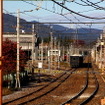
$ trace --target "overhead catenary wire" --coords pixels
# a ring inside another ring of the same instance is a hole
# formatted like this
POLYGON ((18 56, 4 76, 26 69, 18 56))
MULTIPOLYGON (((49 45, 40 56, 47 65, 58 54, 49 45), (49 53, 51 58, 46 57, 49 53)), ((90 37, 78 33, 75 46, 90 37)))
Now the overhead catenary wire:
MULTIPOLYGON (((76 2, 75 0, 74 3, 75 3, 82 6, 88 6, 88 5, 76 2)), ((68 2, 71 2, 67 0, 65 0, 68 2)))
MULTIPOLYGON (((56 14, 60 15, 67 19, 67 20, 72 21, 71 19, 67 17, 63 14, 61 13, 62 14, 57 13, 59 12, 49 11, 55 13, 56 14)), ((31 3, 25 1, 25 2, 30 4, 36 6, 35 4, 31 3)), ((53 7, 55 10, 55 5, 53 3, 53 7)), ((65 0, 63 2, 63 6, 65 4, 65 0)), ((46 10, 45 8, 41 7, 41 8, 46 10)), ((74 18, 79 21, 76 17, 74 18)), ((47 8, 48 12, 49 10, 47 8)), ((23 1, 25 0, 21 0, 23 1)), ((72 13, 72 15, 73 15, 73 14, 72 13)))
POLYGON ((99 17, 101 18, 96 17, 92 17, 85 15, 81 14, 70 9, 64 6, 58 2, 54 0, 50 0, 54 2, 65 9, 75 14, 85 18, 92 19, 96 19, 100 20, 101 19, 105 19, 105 17, 99 17))
MULTIPOLYGON (((91 17, 84 15, 80 14, 80 11, 79 13, 75 13, 75 14, 80 15, 86 18, 97 19, 105 19, 105 17, 99 18, 95 17, 91 17)), ((60 14, 60 13, 52 11, 46 8, 40 7, 41 8, 50 12, 54 12, 53 13, 61 15, 60 14)), ((37 7, 38 6, 30 2, 24 1, 26 0, 20 0, 23 1, 32 5, 33 5, 37 7)), ((31 11, 24 11, 21 13, 28 12, 32 12, 34 10, 29 10, 31 11)), ((75 12, 74 10, 73 14, 75 12)), ((80 0, 82 1, 84 0, 80 0)), ((70 12, 72 12, 71 10, 70 12)), ((52 1, 53 1, 54 0, 52 0, 52 1)), ((96 4, 96 3, 95 2, 95 4, 96 4)), ((87 10, 87 12, 88 12, 88 11, 87 10)), ((13 12, 13 14, 14 14, 14 13, 13 12)), ((62 14, 62 16, 63 16, 63 15, 62 14)))
MULTIPOLYGON (((77 17, 72 14, 71 14, 77 21, 78 19, 78 22, 74 22, 69 18, 64 15, 66 14, 58 14, 64 17, 71 22, 66 23, 68 22, 47 22, 47 24, 82 24, 86 25, 87 24, 92 24, 90 23, 95 24, 104 24, 105 22, 79 22, 81 21, 77 18, 75 18, 77 17)), ((29 14, 26 14, 26 10, 25 12, 21 12, 21 13, 29 16, 29 14)), ((34 17, 37 18, 35 16, 30 15, 30 17, 34 17)), ((11 13, 6 10, 10 15, 11 13)), ((44 24, 46 23, 45 21, 44 24)), ((38 24, 40 24, 39 22, 38 24)), ((30 10, 29 9, 29 11, 30 11, 30 10)), ((35 24, 36 24, 36 23, 35 22, 35 24)))
MULTIPOLYGON (((98 9, 92 9, 90 10, 85 10, 77 13, 84 13, 97 10, 98 9)), ((64 13, 63 15, 73 14, 70 12, 66 12, 68 13, 64 13)))
MULTIPOLYGON (((53 13, 59 15, 63 16, 65 18, 70 21, 72 21, 72 20, 68 18, 61 13, 53 11, 43 7, 40 7, 40 8, 53 13)), ((37 6, 35 4, 25 1, 26 0, 20 0, 34 6, 37 6)))
POLYGON ((96 7, 98 6, 95 6, 83 0, 81 0, 82 2, 86 4, 86 5, 94 8, 98 10, 99 8, 96 7))
MULTIPOLYGON (((103 2, 105 0, 101 0, 99 1, 94 3, 94 4, 98 4, 103 2)), ((71 2, 72 1, 66 0, 67 2, 71 2)), ((75 0, 73 2, 77 3, 75 0)), ((79 2, 79 4, 80 4, 80 3, 79 2)))
MULTIPOLYGON (((62 14, 58 14, 57 12, 57 14, 62 16, 68 20, 72 22, 72 20, 71 19, 67 17, 62 14)), ((23 12, 19 12, 26 15, 29 15, 27 14, 25 13, 30 11, 30 12, 34 11, 35 10, 31 10, 27 11, 29 10, 23 12)), ((31 17, 35 17, 33 16, 31 15, 31 17)), ((74 18, 77 19, 79 21, 76 17, 74 18)), ((72 13, 72 15, 73 15, 73 14, 72 13)), ((84 25, 85 25, 85 24, 84 23, 84 25)), ((84 29, 83 28, 83 30, 84 30, 84 29)))
MULTIPOLYGON (((65 18, 71 22, 73 23, 71 24, 75 24, 75 22, 71 21, 73 20, 68 17, 64 15, 66 14, 64 14, 50 10, 46 8, 41 7, 41 9, 42 9, 46 10, 55 14, 57 14, 65 18)), ((34 10, 30 9, 32 10, 26 10, 20 13, 27 15, 29 15, 25 13, 29 12, 32 12, 37 9, 32 9, 34 10)), ((23 0, 21 0, 26 2, 37 7, 36 5, 31 2, 30 2, 23 0)), ((75 18, 77 17, 72 15, 74 14, 71 12, 69 13, 72 13, 71 15, 77 20, 79 21, 78 18, 75 18)), ((35 17, 31 15, 30 17, 35 17)), ((90 22, 89 24, 91 24, 90 22)), ((88 11, 87 10, 87 12, 88 12, 88 11)), ((14 13, 15 13, 15 12, 14 11, 14 13)), ((60 22, 59 23, 60 25, 60 22)), ((79 23, 78 22, 78 24, 79 24, 79 23)), ((85 23, 84 24, 85 26, 85 23)), ((86 24, 87 24, 87 23, 86 22, 86 24)), ((99 22, 99 24, 100 24, 100 23, 99 22)))
MULTIPOLYGON (((64 17, 67 19, 67 17, 64 16, 64 15, 57 12, 52 11, 46 8, 41 7, 43 9, 48 11, 60 15, 64 17)), ((20 0, 29 4, 36 6, 35 4, 22 0, 20 0)), ((105 19, 105 17, 104 18, 96 18, 96 17, 86 17, 86 18, 105 19)), ((25 13, 25 12, 29 12, 30 11, 31 13, 34 10, 24 11, 20 13, 25 13)), ((72 13, 71 11, 70 12, 72 13)), ((34 9, 35 10, 35 9, 34 9)), ((79 14, 79 13, 78 13, 79 14)), ((70 20, 70 19, 69 20, 70 20)), ((72 21, 72 20, 71 21, 72 21)))
POLYGON ((92 5, 96 6, 100 9, 105 10, 105 8, 95 4, 95 3, 89 1, 89 0, 85 0, 88 2, 92 5))
MULTIPOLYGON (((97 2, 95 3, 91 2, 88 0, 88 2, 82 0, 80 1, 86 4, 83 4, 76 1, 73 1, 73 3, 83 6, 86 6, 84 7, 88 6, 87 7, 90 6, 96 9, 96 10, 100 9, 98 10, 104 10, 104 8, 100 6, 97 5, 95 5, 100 3, 104 1, 97 2), (90 3, 89 4, 89 2, 90 2, 90 3)), ((70 3, 70 1, 66 0, 66 1, 70 3)))
POLYGON ((19 24, 33 24, 31 23, 36 24, 105 24, 105 21, 97 22, 85 22, 87 21, 81 22, 72 22, 74 21, 70 22, 60 22, 56 21, 58 22, 38 22, 40 23, 36 22, 22 22, 19 24))
POLYGON ((97 9, 98 10, 105 10, 105 9, 99 6, 94 3, 93 3, 88 0, 89 1, 85 0, 87 1, 81 0, 83 2, 89 6, 90 6, 97 9))
MULTIPOLYGON (((21 13, 29 16, 32 17, 39 19, 39 18, 32 15, 26 14, 26 12, 31 12, 35 10, 29 10, 25 11, 27 10, 20 12, 21 13)), ((46 10, 56 14, 60 15, 64 17, 68 20, 73 21, 71 20, 62 14, 56 13, 58 12, 51 11, 47 9, 46 10)), ((11 14, 16 14, 16 12, 10 12, 4 9, 8 14, 13 15, 11 14)), ((46 9, 44 8, 40 7, 43 9, 46 9)))

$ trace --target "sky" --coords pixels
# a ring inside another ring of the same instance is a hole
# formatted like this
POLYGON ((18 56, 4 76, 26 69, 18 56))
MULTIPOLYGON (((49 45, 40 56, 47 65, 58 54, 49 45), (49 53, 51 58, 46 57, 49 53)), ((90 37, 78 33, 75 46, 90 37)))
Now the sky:
MULTIPOLYGON (((13 15, 17 16, 16 15, 17 11, 19 8, 20 12, 24 12, 22 13, 20 14, 20 18, 22 18, 26 20, 27 21, 31 21, 35 20, 41 22, 45 22, 50 21, 48 22, 54 21, 55 23, 55 21, 59 22, 68 21, 68 22, 72 21, 76 22, 80 21, 82 22, 87 21, 91 22, 100 21, 98 20, 96 20, 84 18, 69 12, 69 11, 66 10, 49 0, 43 1, 37 1, 31 0, 33 1, 29 0, 31 1, 25 1, 27 2, 21 1, 3 1, 3 5, 4 13, 7 13, 13 15), (31 11, 29 12, 25 12, 26 11, 31 11), (63 14, 63 16, 61 15, 59 14, 63 14), (32 11, 29 10, 34 10, 32 11)), ((75 2, 71 2, 69 1, 71 0, 67 0, 70 2, 64 2, 66 3, 63 5, 79 13, 81 13, 88 16, 101 17, 105 16, 105 9, 103 10, 97 10, 94 8, 90 6, 84 6, 76 4, 79 3, 85 5, 87 4, 84 3, 80 1, 82 0, 75 0, 75 2)), ((74 28, 78 26, 73 24, 71 24, 73 25, 67 24, 65 25, 63 25, 71 28, 74 28)), ((101 28, 104 26, 102 25, 92 25, 92 27, 101 28)), ((102 7, 105 7, 105 2, 103 2, 101 3, 97 4, 102 7)), ((95 3, 101 1, 99 0, 93 0, 91 1, 95 3)), ((89 25, 85 25, 83 26, 82 24, 82 27, 89 27, 90 25, 90 24, 89 25)), ((58 2, 62 3, 63 0, 59 1, 58 2)), ((104 20, 100 20, 101 21, 105 21, 105 18, 104 20)), ((87 0, 83 0, 85 1, 87 0)), ((92 0, 88 0, 90 1, 92 0)), ((97 7, 96 5, 95 7, 97 7)))

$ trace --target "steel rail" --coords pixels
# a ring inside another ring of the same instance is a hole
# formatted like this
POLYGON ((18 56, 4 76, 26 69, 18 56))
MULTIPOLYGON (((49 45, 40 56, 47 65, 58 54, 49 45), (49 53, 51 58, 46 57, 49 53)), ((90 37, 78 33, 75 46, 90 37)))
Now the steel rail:
POLYGON ((60 105, 64 105, 71 102, 73 100, 77 98, 85 91, 88 86, 88 72, 86 72, 86 79, 84 87, 81 89, 82 90, 70 99, 60 105))
MULTIPOLYGON (((93 73, 95 81, 96 87, 89 97, 83 101, 78 104, 79 105, 83 105, 89 102, 90 98, 91 100, 97 92, 99 88, 99 84, 97 79, 95 73, 93 73)), ((88 85, 86 86, 85 84, 86 88, 85 87, 83 91, 83 89, 78 93, 76 94, 78 95, 76 95, 72 98, 68 100, 62 104, 60 105, 65 105, 70 103, 77 98, 82 95, 83 92, 87 89, 88 85)))
POLYGON ((95 79, 96 87, 92 94, 91 93, 90 97, 85 100, 78 105, 83 105, 89 102, 90 99, 94 97, 94 96, 97 92, 99 88, 99 84, 96 76, 94 72, 95 78, 94 76, 95 79))
MULTIPOLYGON (((23 96, 12 100, 7 102, 4 102, 3 105, 4 105, 11 103, 15 103, 13 102, 17 101, 21 99, 25 99, 24 98, 32 95, 33 94, 38 92, 47 87, 61 78, 65 75, 66 75, 68 71, 65 72, 55 79, 46 85, 39 89, 35 91, 23 96)), ((39 96, 35 98, 30 100, 30 103, 32 101, 35 99, 37 99, 41 97, 41 96, 39 96)), ((26 103, 29 102, 29 101, 25 102, 24 102, 19 105, 22 105, 26 103)), ((69 73, 72 74, 72 72, 76 71, 74 70, 73 70, 69 73)), ((58 86, 51 90, 51 91, 58 87, 60 84, 58 86)), ((45 95, 41 95, 43 96, 45 95)), ((65 77, 65 79, 66 79, 66 78, 65 77)), ((63 81, 62 80, 62 82, 63 82, 63 81)), ((46 92, 46 94, 47 94, 47 93, 46 92)))
POLYGON ((36 100, 44 96, 53 91, 61 85, 64 81, 70 77, 70 74, 73 74, 71 73, 75 71, 72 71, 69 75, 67 72, 67 76, 56 86, 44 93, 43 94, 33 98, 27 101, 23 102, 17 105, 24 105, 36 100))
POLYGON ((34 93, 36 93, 40 91, 45 88, 51 84, 55 82, 59 79, 64 75, 66 74, 66 72, 62 74, 58 77, 46 85, 40 88, 39 89, 28 94, 20 97, 7 102, 4 102, 3 105, 5 105, 13 102, 23 98, 31 95, 34 93))

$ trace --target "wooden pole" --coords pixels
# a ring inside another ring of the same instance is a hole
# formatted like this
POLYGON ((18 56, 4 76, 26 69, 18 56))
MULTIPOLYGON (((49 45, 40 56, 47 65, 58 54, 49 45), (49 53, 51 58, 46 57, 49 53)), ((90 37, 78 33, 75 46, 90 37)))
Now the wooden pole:
POLYGON ((0 105, 2 105, 2 46, 3 32, 3 2, 4 1, 0 0, 0 105))

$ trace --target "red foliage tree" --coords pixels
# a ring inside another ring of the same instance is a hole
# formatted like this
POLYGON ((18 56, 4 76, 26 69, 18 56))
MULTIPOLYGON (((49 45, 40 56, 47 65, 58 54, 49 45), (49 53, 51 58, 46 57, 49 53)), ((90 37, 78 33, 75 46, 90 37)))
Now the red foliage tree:
MULTIPOLYGON (((4 55, 3 64, 3 73, 6 74, 14 72, 16 72, 16 67, 17 61, 16 63, 17 59, 17 46, 16 42, 13 42, 8 39, 7 38, 4 42, 3 40, 3 57, 4 55)), ((24 67, 26 62, 26 57, 27 59, 25 52, 21 50, 21 47, 20 49, 20 71, 22 71, 24 67)))

